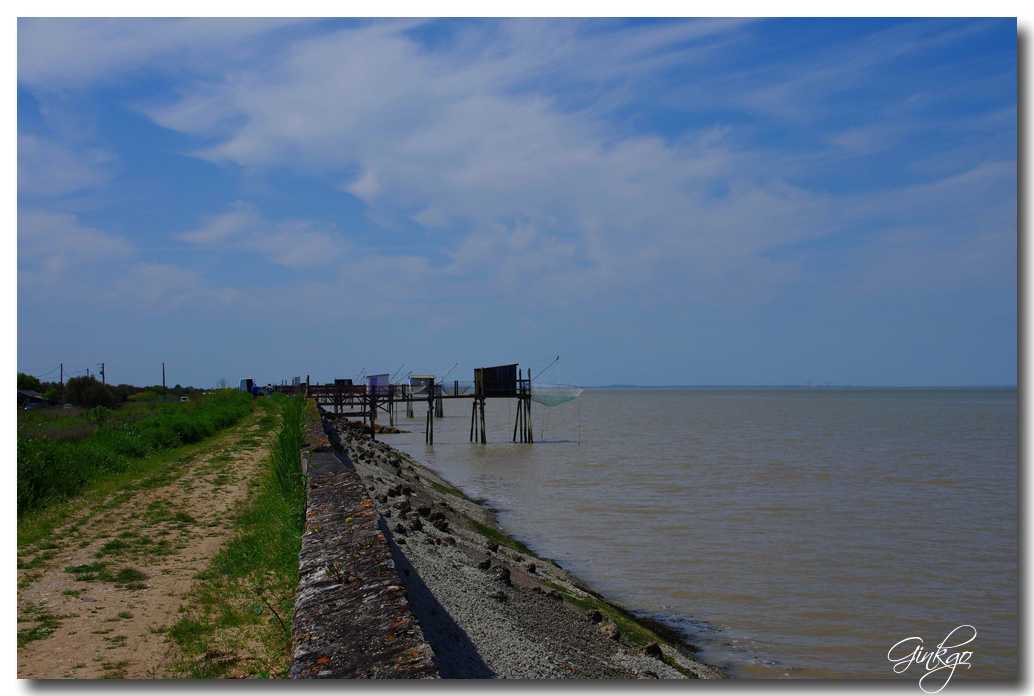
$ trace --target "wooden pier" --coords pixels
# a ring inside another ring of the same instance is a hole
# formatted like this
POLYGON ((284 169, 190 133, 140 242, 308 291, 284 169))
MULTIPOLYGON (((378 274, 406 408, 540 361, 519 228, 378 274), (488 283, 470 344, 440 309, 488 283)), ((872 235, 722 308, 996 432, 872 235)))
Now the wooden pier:
POLYGON ((470 441, 488 444, 485 417, 486 402, 490 399, 517 399, 517 406, 512 441, 530 444, 534 442, 531 414, 531 370, 527 371, 527 377, 517 364, 475 369, 474 384, 454 380, 450 385, 435 383, 432 378, 425 384, 399 384, 355 385, 349 380, 339 380, 334 384, 311 384, 307 381, 299 386, 279 385, 273 388, 290 396, 302 392, 326 410, 336 414, 361 418, 370 428, 372 437, 376 439, 376 424, 378 412, 386 413, 390 425, 395 426, 395 411, 403 404, 406 409, 406 417, 413 418, 416 403, 426 402, 425 441, 429 445, 434 443, 434 419, 444 417, 444 399, 470 399, 472 403, 470 441))

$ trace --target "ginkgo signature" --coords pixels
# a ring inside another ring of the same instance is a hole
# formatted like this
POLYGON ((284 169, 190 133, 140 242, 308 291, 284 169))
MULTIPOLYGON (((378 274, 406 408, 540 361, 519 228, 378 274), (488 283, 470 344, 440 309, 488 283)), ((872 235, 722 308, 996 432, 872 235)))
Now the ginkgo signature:
POLYGON ((973 656, 973 651, 957 651, 961 647, 969 644, 977 637, 977 630, 972 626, 967 624, 956 627, 934 648, 925 650, 922 638, 915 636, 903 639, 890 648, 887 655, 889 661, 894 663, 893 671, 899 674, 903 673, 915 664, 927 670, 919 681, 920 688, 926 693, 933 694, 940 692, 948 683, 958 667, 965 666, 968 670, 970 666, 969 659, 973 656), (928 689, 926 682, 933 674, 944 680, 936 689, 928 689))

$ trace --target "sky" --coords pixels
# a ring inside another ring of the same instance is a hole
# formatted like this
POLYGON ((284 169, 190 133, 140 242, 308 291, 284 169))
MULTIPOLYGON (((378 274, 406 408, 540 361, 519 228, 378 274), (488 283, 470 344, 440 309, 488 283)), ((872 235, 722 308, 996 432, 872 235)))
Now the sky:
POLYGON ((160 384, 163 361, 171 384, 204 386, 251 377, 262 383, 414 371, 470 380, 474 367, 513 363, 538 368, 559 355, 565 372, 578 384, 947 386, 1017 384, 1017 24, 1015 19, 448 20, 22 19, 17 23, 17 367, 48 380, 105 367, 109 383, 160 384))

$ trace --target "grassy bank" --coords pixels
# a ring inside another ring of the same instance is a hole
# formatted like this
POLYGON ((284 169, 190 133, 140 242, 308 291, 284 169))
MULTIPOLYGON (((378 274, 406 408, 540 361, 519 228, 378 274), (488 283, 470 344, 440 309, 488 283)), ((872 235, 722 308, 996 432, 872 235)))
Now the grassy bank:
POLYGON ((235 423, 252 411, 250 395, 224 391, 183 405, 175 404, 159 410, 158 414, 141 420, 111 418, 105 421, 105 411, 95 411, 93 417, 95 433, 83 440, 57 440, 44 436, 20 436, 17 445, 17 494, 18 516, 73 496, 95 481, 124 472, 135 460, 146 459, 181 446, 198 442, 235 423))
POLYGON ((182 617, 167 631, 177 651, 172 676, 184 678, 286 678, 290 667, 291 624, 304 518, 305 483, 300 471, 300 453, 306 416, 304 399, 275 396, 278 430, 254 498, 234 521, 235 538, 214 558, 208 569, 199 575, 182 617))

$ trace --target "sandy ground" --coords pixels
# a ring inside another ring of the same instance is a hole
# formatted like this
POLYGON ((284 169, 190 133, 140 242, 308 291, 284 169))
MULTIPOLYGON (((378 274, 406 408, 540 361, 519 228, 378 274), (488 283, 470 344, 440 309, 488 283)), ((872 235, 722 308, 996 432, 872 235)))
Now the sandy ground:
POLYGON ((51 636, 29 642, 18 650, 18 678, 157 678, 165 676, 169 658, 164 631, 178 620, 177 613, 198 572, 204 570, 232 533, 232 516, 227 513, 245 499, 260 462, 268 453, 268 434, 258 436, 258 425, 240 425, 223 437, 203 447, 202 453, 159 474, 151 473, 106 499, 90 501, 69 521, 38 546, 18 550, 21 565, 42 557, 42 566, 19 570, 18 613, 20 634, 47 626, 31 619, 50 614, 58 624, 51 636), (69 573, 65 568, 105 563, 104 571, 69 573))

